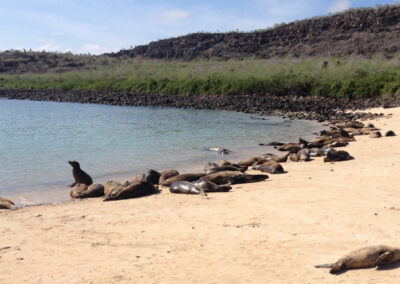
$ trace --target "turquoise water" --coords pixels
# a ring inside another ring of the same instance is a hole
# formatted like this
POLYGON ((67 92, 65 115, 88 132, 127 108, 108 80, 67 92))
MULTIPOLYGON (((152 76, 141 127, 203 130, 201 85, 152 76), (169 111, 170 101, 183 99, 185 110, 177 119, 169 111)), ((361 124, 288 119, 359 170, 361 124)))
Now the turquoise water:
POLYGON ((200 171, 204 162, 220 160, 221 155, 213 152, 205 151, 206 147, 222 147, 231 149, 233 153, 222 157, 226 159, 237 160, 253 154, 260 154, 270 151, 270 147, 258 147, 259 142, 296 140, 305 133, 310 135, 321 128, 316 122, 295 120, 291 121, 276 117, 256 117, 252 115, 224 111, 190 110, 169 108, 127 107, 87 104, 58 103, 0 99, 0 196, 14 198, 19 204, 26 205, 44 202, 61 202, 69 199, 67 185, 73 182, 69 160, 76 160, 80 162, 82 169, 91 175, 95 181, 104 182, 111 179, 129 179, 133 174, 143 172, 150 168, 158 170, 174 168, 183 171, 200 171))

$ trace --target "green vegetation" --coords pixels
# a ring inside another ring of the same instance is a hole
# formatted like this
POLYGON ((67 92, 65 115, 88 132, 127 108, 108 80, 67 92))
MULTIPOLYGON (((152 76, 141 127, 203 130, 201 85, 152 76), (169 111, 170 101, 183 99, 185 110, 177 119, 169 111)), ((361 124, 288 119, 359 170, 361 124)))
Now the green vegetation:
POLYGON ((115 91, 168 94, 182 94, 201 95, 205 94, 226 95, 256 94, 289 95, 316 95, 338 97, 368 97, 400 94, 400 56, 395 56, 391 59, 356 59, 352 58, 344 59, 330 58, 326 69, 322 68, 323 59, 313 58, 304 59, 286 58, 280 58, 264 60, 258 59, 232 60, 227 61, 213 60, 184 62, 131 59, 127 58, 120 60, 107 58, 107 63, 103 63, 105 59, 96 58, 94 64, 88 65, 81 71, 70 71, 62 72, 55 69, 46 73, 0 74, 0 87, 38 90, 43 89, 115 91))

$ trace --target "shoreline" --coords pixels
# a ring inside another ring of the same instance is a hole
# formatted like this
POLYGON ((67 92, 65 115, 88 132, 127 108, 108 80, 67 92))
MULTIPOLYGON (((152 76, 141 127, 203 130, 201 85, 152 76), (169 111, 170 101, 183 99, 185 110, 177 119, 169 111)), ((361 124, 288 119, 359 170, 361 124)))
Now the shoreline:
POLYGON ((53 90, 49 89, 43 90, 5 89, 0 88, 0 98, 11 99, 62 102, 104 104, 109 105, 132 106, 171 107, 189 109, 224 110, 251 114, 281 116, 293 119, 295 118, 300 119, 323 121, 336 119, 349 118, 349 114, 345 114, 344 111, 349 110, 356 111, 379 107, 390 108, 400 105, 400 96, 387 97, 361 98, 348 99, 344 97, 340 98, 334 98, 319 96, 299 96, 295 95, 287 96, 274 96, 267 94, 261 96, 256 94, 236 95, 179 95, 145 94, 125 92, 96 91, 80 90, 53 90))
MULTIPOLYGON (((395 221, 400 215, 400 205, 398 188, 399 179, 395 174, 400 168, 399 136, 374 139, 367 136, 356 136, 356 140, 344 149, 356 158, 350 161, 323 164, 321 157, 306 163, 289 163, 283 164, 288 173, 281 175, 271 175, 266 182, 234 185, 232 192, 211 194, 206 198, 189 195, 173 195, 165 188, 159 195, 104 203, 98 199, 84 200, 63 204, 24 208, 18 211, 0 212, 1 234, 0 239, 2 245, 0 283, 11 279, 15 282, 66 282, 84 283, 92 281, 99 283, 115 282, 210 283, 218 282, 255 283, 270 281, 295 283, 299 281, 311 283, 332 282, 388 282, 400 276, 400 268, 351 270, 337 276, 330 275, 327 269, 316 269, 313 265, 335 261, 349 251, 368 245, 386 244, 392 246, 399 246, 398 235, 400 228, 395 221)), ((375 112, 394 113, 391 118, 380 118, 370 121, 383 131, 393 130, 398 134, 400 127, 400 108, 386 110, 371 110, 375 112)))

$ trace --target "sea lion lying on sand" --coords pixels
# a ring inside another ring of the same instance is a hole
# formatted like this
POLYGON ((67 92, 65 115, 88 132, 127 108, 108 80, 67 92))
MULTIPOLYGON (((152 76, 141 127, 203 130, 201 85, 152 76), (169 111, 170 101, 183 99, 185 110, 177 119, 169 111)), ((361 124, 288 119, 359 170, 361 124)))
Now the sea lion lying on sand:
POLYGON ((179 175, 179 172, 175 170, 165 170, 167 171, 163 171, 162 170, 161 175, 159 179, 159 184, 161 184, 166 180, 171 177, 179 175))
POLYGON ((199 180, 192 182, 193 185, 204 190, 206 192, 226 192, 232 189, 232 187, 228 185, 218 185, 209 181, 203 180, 199 180))
POLYGON ((84 184, 77 184, 72 188, 70 192, 70 196, 73 198, 79 198, 79 199, 96 197, 100 197, 104 195, 104 185, 97 183, 95 183, 88 186, 84 184))
POLYGON ((271 161, 264 162, 263 164, 253 166, 252 169, 254 170, 258 170, 262 172, 266 172, 272 174, 276 174, 285 173, 284 169, 283 169, 282 165, 276 162, 271 160, 271 161))
POLYGON ((74 179, 74 183, 73 183, 69 186, 72 187, 76 185, 74 184, 80 183, 88 185, 88 186, 92 184, 93 182, 91 177, 85 172, 80 168, 80 166, 79 162, 75 161, 71 161, 67 162, 72 166, 73 169, 72 172, 74 179))
POLYGON ((395 131, 390 130, 386 132, 385 136, 388 137, 392 136, 396 136, 397 135, 393 132, 395 131))
POLYGON ((274 148, 280 151, 289 151, 290 153, 299 152, 297 151, 301 150, 301 146, 297 143, 288 143, 281 146, 275 146, 274 148))
POLYGON ((157 193, 158 189, 151 183, 147 182, 136 182, 138 183, 131 184, 126 187, 119 187, 115 189, 105 196, 104 201, 116 200, 134 198, 145 196, 157 193))
POLYGON ((197 180, 206 175, 205 173, 189 173, 187 174, 182 174, 170 177, 161 184, 163 186, 169 186, 173 183, 177 181, 189 181, 189 182, 197 180))
POLYGON ((191 183, 186 181, 177 181, 170 185, 170 192, 173 193, 193 194, 199 194, 205 196, 206 196, 204 189, 199 188, 191 183))
POLYGON ((379 131, 374 131, 370 133, 369 137, 372 138, 381 138, 382 136, 381 132, 379 131))
POLYGON ((239 170, 243 172, 247 170, 248 168, 248 166, 243 166, 237 163, 232 163, 226 160, 220 160, 218 163, 218 167, 231 166, 238 168, 239 170))
POLYGON ((266 153, 268 154, 264 154, 261 156, 267 159, 268 160, 270 160, 280 163, 288 162, 287 161, 289 154, 289 153, 283 156, 279 156, 271 153, 266 153))
POLYGON ((235 184, 244 183, 248 183, 262 181, 268 178, 268 175, 253 175, 243 174, 242 172, 236 171, 238 172, 228 171, 221 171, 223 172, 219 172, 207 175, 200 178, 200 180, 204 180, 209 181, 218 185, 235 184))
POLYGON ((15 210, 16 208, 14 202, 13 202, 10 200, 5 198, 1 198, 0 196, 0 209, 15 210))
POLYGON ((359 268, 378 267, 395 262, 400 261, 400 249, 382 245, 380 246, 371 246, 363 248, 353 251, 341 258, 335 263, 318 265, 314 266, 317 268, 331 268, 330 271, 331 274, 336 274, 345 271, 349 269, 359 268))
POLYGON ((124 188, 130 185, 131 183, 127 181, 123 184, 119 183, 121 182, 113 181, 108 181, 105 186, 104 189, 104 195, 108 195, 110 192, 118 188, 124 188))
POLYGON ((342 150, 341 151, 337 151, 333 149, 330 149, 327 153, 326 157, 324 157, 324 162, 330 162, 343 161, 355 159, 347 152, 342 150))
POLYGON ((233 166, 225 166, 221 167, 217 167, 211 168, 206 171, 206 174, 217 173, 215 172, 224 171, 239 171, 244 172, 246 171, 242 168, 240 169, 233 166))

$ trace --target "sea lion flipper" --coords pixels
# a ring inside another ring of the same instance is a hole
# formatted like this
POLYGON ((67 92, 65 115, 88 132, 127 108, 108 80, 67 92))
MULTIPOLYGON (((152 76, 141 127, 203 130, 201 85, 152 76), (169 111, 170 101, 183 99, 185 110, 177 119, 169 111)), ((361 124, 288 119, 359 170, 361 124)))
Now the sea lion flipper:
POLYGON ((385 251, 384 253, 379 256, 373 265, 373 267, 379 266, 384 264, 388 262, 393 256, 393 252, 389 251, 385 251))

